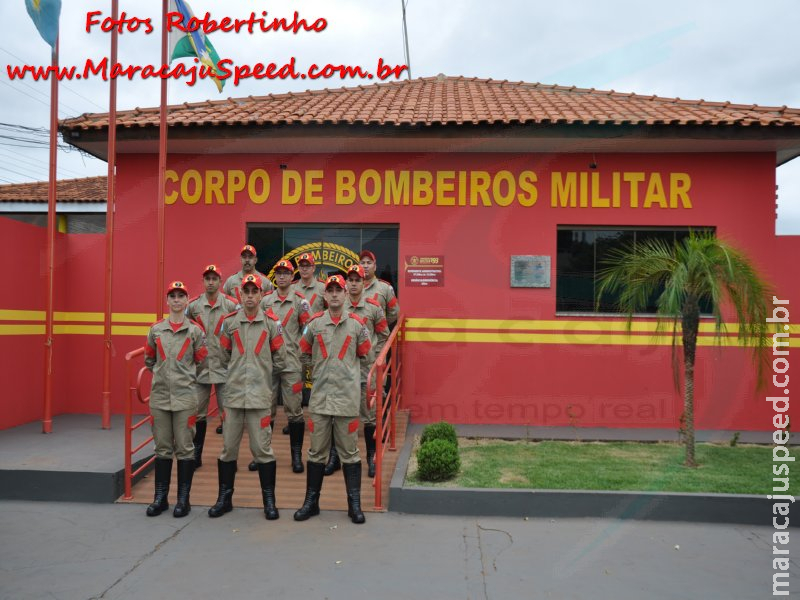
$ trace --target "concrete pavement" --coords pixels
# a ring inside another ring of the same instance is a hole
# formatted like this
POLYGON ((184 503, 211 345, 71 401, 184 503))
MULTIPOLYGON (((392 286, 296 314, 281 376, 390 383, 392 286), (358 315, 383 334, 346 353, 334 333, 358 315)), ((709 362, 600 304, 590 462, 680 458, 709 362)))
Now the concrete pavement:
MULTIPOLYGON (((208 519, 205 507, 195 506, 187 519, 175 519, 169 514, 147 519, 142 505, 28 502, 0 500, 0 599, 14 600, 51 598, 60 600, 168 598, 172 600, 214 598, 237 600, 253 598, 310 599, 503 599, 507 598, 620 600, 625 598, 731 600, 772 596, 771 529, 766 513, 764 526, 632 521, 601 519, 530 519, 499 517, 447 517, 388 513, 367 515, 366 525, 354 526, 343 512, 327 512, 304 523, 293 522, 291 511, 282 511, 279 521, 267 522, 259 509, 237 509, 220 519, 208 519)), ((800 597, 800 578, 791 581, 792 597, 800 597)))

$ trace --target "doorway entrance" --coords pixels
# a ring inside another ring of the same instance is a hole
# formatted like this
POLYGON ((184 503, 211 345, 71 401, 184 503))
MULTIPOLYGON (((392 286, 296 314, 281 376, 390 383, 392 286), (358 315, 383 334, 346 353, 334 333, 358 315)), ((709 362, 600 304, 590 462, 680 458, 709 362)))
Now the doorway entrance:
POLYGON ((397 225, 359 224, 299 224, 249 223, 247 227, 247 243, 254 245, 258 251, 257 269, 273 278, 272 268, 279 259, 295 260, 300 253, 309 252, 315 256, 316 276, 321 279, 336 273, 345 273, 352 264, 358 263, 359 252, 363 249, 371 250, 377 257, 376 276, 389 282, 397 292, 398 264, 398 246, 399 230, 397 225))

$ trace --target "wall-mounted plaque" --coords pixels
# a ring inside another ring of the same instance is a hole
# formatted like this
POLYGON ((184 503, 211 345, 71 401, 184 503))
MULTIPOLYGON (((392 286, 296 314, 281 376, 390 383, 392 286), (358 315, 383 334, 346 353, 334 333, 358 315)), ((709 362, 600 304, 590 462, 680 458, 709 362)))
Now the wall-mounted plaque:
POLYGON ((408 287, 440 287, 444 286, 444 255, 430 256, 411 255, 406 257, 405 262, 405 285, 408 287))
POLYGON ((550 256, 526 255, 511 255, 511 268, 510 277, 511 287, 519 287, 550 288, 550 256))

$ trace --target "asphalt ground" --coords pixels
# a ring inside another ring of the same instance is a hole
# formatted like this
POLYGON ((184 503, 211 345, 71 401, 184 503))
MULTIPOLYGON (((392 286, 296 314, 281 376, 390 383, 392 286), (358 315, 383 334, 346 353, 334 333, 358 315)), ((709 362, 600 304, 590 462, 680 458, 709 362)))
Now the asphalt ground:
MULTIPOLYGON (((11 600, 36 599, 213 599, 236 600, 255 598, 308 599, 539 599, 751 599, 772 597, 772 527, 755 526, 592 519, 547 519, 495 517, 459 517, 370 513, 365 525, 353 525, 343 512, 326 511, 304 523, 293 522, 291 511, 282 511, 280 520, 267 522, 261 510, 239 508, 219 519, 208 519, 205 507, 195 505, 188 518, 176 519, 167 513, 148 519, 142 505, 0 501, 0 598, 11 600)), ((800 597, 800 579, 793 561, 792 597, 800 597)), ((794 541, 789 548, 796 557, 798 545, 794 541)))

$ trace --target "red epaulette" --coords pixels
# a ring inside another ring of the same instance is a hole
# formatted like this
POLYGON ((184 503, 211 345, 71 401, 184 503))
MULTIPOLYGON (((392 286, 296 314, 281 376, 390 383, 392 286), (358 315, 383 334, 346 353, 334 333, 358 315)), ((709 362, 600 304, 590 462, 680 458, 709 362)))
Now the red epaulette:
POLYGON ((167 318, 163 318, 153 323, 152 327, 161 323, 167 320, 167 318))
POLYGON ((268 308, 265 312, 266 316, 276 321, 280 321, 279 317, 273 312, 271 308, 268 308))
POLYGON ((297 290, 295 288, 294 290, 295 294, 301 298, 301 299, 305 299, 305 295, 297 290))
POLYGON ((265 297, 270 295, 274 293, 275 290, 273 289, 263 294, 262 297, 265 297))
POLYGON ((366 325, 366 319, 358 316, 357 314, 351 312, 350 314, 349 312, 349 316, 354 319, 363 326, 366 325))
POLYGON ((223 319, 227 319, 236 315, 239 311, 237 310, 235 311, 233 311, 227 314, 222 317, 223 319))
POLYGON ((206 332, 205 327, 200 323, 192 319, 189 319, 189 321, 201 329, 201 331, 203 331, 204 335, 206 332))
POLYGON ((393 289, 393 287, 391 283, 387 281, 382 279, 378 279, 378 281, 379 281, 386 284, 387 285, 391 288, 393 289))
POLYGON ((311 321, 324 315, 325 313, 325 311, 320 311, 311 316, 308 322, 310 323, 311 321))
POLYGON ((377 300, 374 298, 368 297, 367 299, 366 297, 366 302, 370 303, 380 308, 382 308, 381 303, 377 300))
POLYGON ((236 304, 239 304, 239 301, 234 297, 224 293, 223 291, 223 296, 236 304))
POLYGON ((190 304, 195 301, 199 299, 202 294, 199 294, 189 299, 189 302, 190 304))

